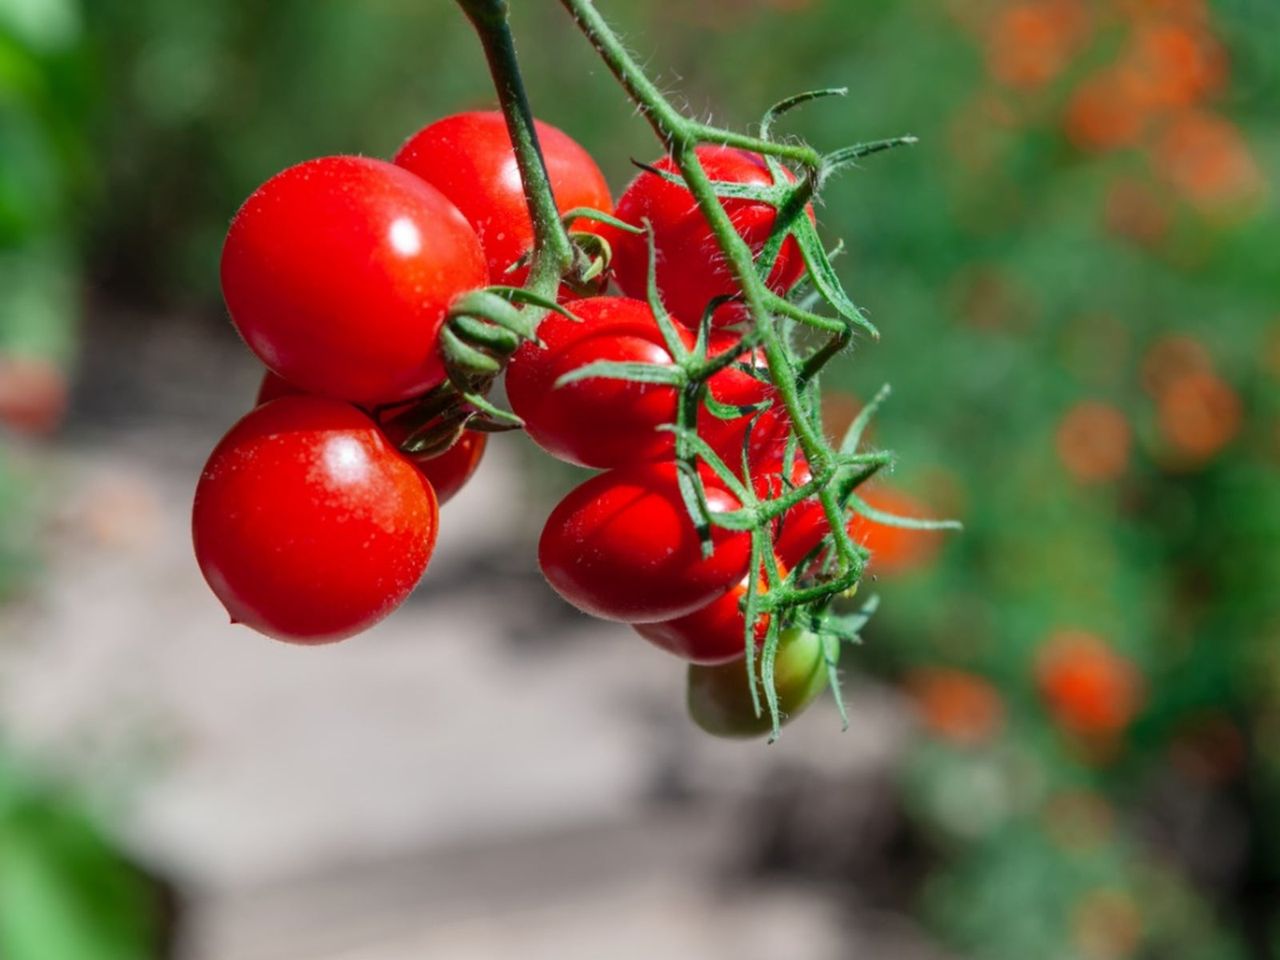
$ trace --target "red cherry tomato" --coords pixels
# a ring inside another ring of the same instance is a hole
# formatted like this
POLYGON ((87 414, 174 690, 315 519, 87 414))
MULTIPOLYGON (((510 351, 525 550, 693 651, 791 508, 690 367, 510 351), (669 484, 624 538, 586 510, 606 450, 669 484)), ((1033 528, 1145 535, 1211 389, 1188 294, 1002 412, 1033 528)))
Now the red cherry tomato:
MULTIPOLYGON (((712 665, 744 659, 745 653, 746 620, 743 605, 749 586, 749 578, 745 577, 728 592, 704 607, 682 617, 658 622, 637 624, 633 627, 637 633, 657 646, 693 663, 712 665)), ((764 643, 770 619, 767 614, 758 619, 755 629, 756 645, 764 643)))
POLYGON ((553 312, 540 324, 539 333, 543 346, 530 342, 523 344, 510 361, 506 375, 507 395, 513 411, 524 420, 529 437, 555 457, 581 466, 606 467, 671 457, 674 443, 671 433, 657 429, 676 420, 677 393, 671 386, 636 383, 617 379, 593 378, 555 387, 559 377, 592 362, 606 360, 668 365, 673 362, 655 319, 645 302, 625 298, 597 297, 575 301, 571 307, 580 323, 553 312))
MULTIPOLYGON (((439 505, 443 506, 462 488, 475 472, 487 446, 488 434, 477 431, 464 431, 461 437, 444 453, 430 458, 401 452, 419 471, 433 488, 439 505)), ((283 396, 302 395, 301 391, 274 373, 267 370, 260 385, 255 406, 260 405, 283 396)), ((387 438, 397 449, 407 439, 409 431, 392 419, 385 419, 379 425, 387 438)))
MULTIPOLYGON (((871 552, 869 569, 880 575, 893 576, 905 574, 927 565, 936 555, 941 539, 938 531, 909 529, 877 523, 861 515, 853 515, 847 528, 852 538, 871 552)), ((823 509, 816 499, 809 499, 798 504, 784 515, 781 531, 775 545, 779 557, 790 565, 795 565, 817 546, 830 530, 823 509)), ((898 516, 917 518, 927 516, 928 510, 913 498, 893 489, 882 486, 870 490, 860 489, 861 496, 871 507, 898 516)))
MULTIPOLYGON (((445 452, 432 458, 401 452, 419 471, 432 487, 441 506, 453 498, 475 472, 487 446, 488 434, 477 431, 464 431, 461 437, 445 452)), ((271 371, 266 371, 261 383, 255 405, 260 405, 283 396, 305 395, 295 387, 271 371)), ((407 439, 409 432, 393 419, 386 419, 378 424, 392 445, 398 448, 407 439)))
MULTIPOLYGON (((765 693, 761 673, 761 657, 757 653, 756 672, 757 692, 762 711, 758 717, 753 709, 745 662, 741 660, 712 666, 693 664, 689 667, 687 681, 687 707, 693 721, 707 733, 726 738, 748 738, 768 734, 772 728, 770 717, 765 705, 765 693)), ((796 626, 782 632, 774 663, 774 683, 784 724, 795 717, 815 699, 829 681, 821 638, 796 626)))
MULTIPOLYGON (((758 415, 722 420, 703 409, 699 425, 699 433, 716 451, 730 468, 740 474, 745 440, 749 430, 748 460, 754 473, 760 463, 781 459, 790 428, 790 420, 776 387, 732 365, 720 371, 709 381, 709 390, 713 398, 721 403, 732 406, 757 406, 768 400, 773 404, 758 415)), ((738 335, 725 331, 713 331, 709 344, 709 354, 714 357, 734 348, 739 341, 738 335)), ((757 348, 740 354, 739 363, 765 373, 768 369, 761 350, 757 348)))
MULTIPOLYGON (((461 113, 433 122, 411 137, 395 156, 394 162, 432 184, 454 203, 479 234, 493 282, 510 285, 522 284, 526 270, 508 272, 508 268, 532 248, 534 235, 516 159, 502 114, 496 111, 461 113)), ((534 121, 557 207, 562 213, 578 207, 589 207, 609 213, 613 202, 605 178, 588 153, 568 135, 546 123, 534 121)))
MULTIPOLYGON (((427 457, 411 454, 403 454, 427 480, 435 491, 439 504, 442 506, 454 497, 475 473, 487 447, 488 433, 466 430, 451 448, 436 456, 427 457)), ((392 423, 384 423, 383 428, 389 440, 397 446, 407 438, 407 432, 392 423)))
MULTIPOLYGON (((605 619, 636 623, 671 619, 692 612, 729 590, 746 573, 750 550, 749 534, 717 528, 713 532, 714 553, 707 559, 702 557, 700 544, 679 492, 674 461, 628 466, 597 475, 571 491, 550 514, 539 542, 539 563, 548 582, 567 601, 587 613, 605 619)), ((731 511, 741 505, 709 477, 706 482, 708 506, 715 512, 731 511)))
MULTIPOLYGON (((646 302, 620 297, 594 297, 574 302, 575 320, 553 313, 539 327, 541 345, 528 341, 515 354, 505 374, 508 398, 513 410, 524 420, 529 437, 555 457, 582 466, 609 467, 673 457, 674 436, 660 427, 674 423, 677 413, 677 391, 669 386, 595 377, 556 387, 559 377, 595 361, 624 361, 668 366, 673 360, 659 326, 646 302)), ((710 378, 709 391, 721 403, 738 406, 756 405, 777 394, 773 387, 734 367, 727 367, 710 378)), ((743 438, 752 421, 750 415, 722 421, 704 408, 699 413, 699 434, 734 468, 740 463, 743 438)), ((775 446, 787 422, 780 406, 761 415, 752 434, 753 445, 775 446)), ((725 332, 714 337, 708 350, 712 356, 736 346, 739 338, 725 332)), ((676 329, 686 346, 692 349, 695 338, 681 326, 676 329)))
MULTIPOLYGON (((665 306, 676 316, 697 325, 712 298, 740 293, 740 288, 723 257, 713 234, 687 188, 645 171, 633 180, 619 199, 615 212, 618 219, 641 227, 646 217, 652 226, 657 253, 657 282, 665 306)), ((648 238, 603 226, 597 230, 612 244, 614 276, 622 290, 630 296, 645 297, 648 272, 648 238)), ((708 176, 714 180, 746 184, 769 185, 774 181, 762 157, 745 151, 721 146, 701 146, 696 151, 708 176)), ((720 201, 742 237, 757 255, 767 241, 776 219, 776 209, 765 202, 734 198, 720 201)), ((767 281, 770 288, 781 294, 789 290, 804 272, 803 256, 794 238, 787 237, 767 281)), ((718 326, 745 320, 746 310, 740 305, 728 304, 717 309, 713 320, 718 326)), ((677 169, 669 156, 652 164, 663 172, 677 169)))
POLYGON ((222 288, 232 319, 245 341, 268 367, 304 392, 371 405, 410 398, 440 384, 446 375, 437 348, 438 333, 451 302, 460 294, 488 283, 480 241, 461 214, 438 190, 399 167, 375 159, 340 156, 309 160, 275 175, 250 196, 232 222, 222 255, 222 288))
POLYGON ((205 578, 234 621, 283 641, 311 644, 340 640, 370 627, 388 615, 408 596, 425 570, 436 540, 438 512, 435 494, 408 462, 401 458, 370 419, 347 403, 307 396, 279 398, 251 411, 233 427, 211 454, 198 483, 193 510, 193 537, 196 556, 205 578))

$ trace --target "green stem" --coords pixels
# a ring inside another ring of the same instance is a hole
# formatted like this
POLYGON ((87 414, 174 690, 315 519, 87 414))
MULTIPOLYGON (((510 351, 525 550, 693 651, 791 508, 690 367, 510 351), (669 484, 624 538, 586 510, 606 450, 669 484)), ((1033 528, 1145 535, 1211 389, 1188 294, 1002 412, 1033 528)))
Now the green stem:
MULTIPOLYGON (((509 22, 508 0, 458 0, 459 5, 471 21, 482 44, 514 149, 535 234, 533 258, 527 286, 544 296, 553 296, 561 278, 572 266, 573 247, 558 211, 539 143, 532 112, 519 68, 509 22)), ((494 277, 494 282, 502 282, 502 278, 494 277)))
MULTIPOLYGON (((800 446, 815 473, 827 471, 831 454, 821 431, 810 419, 802 406, 795 369, 767 306, 768 289, 756 271, 754 253, 738 233, 718 197, 694 150, 708 132, 704 126, 683 116, 654 85, 589 0, 561 0, 576 22, 665 144, 716 239, 749 307, 776 389, 793 423, 800 446)), ((832 530, 842 530, 845 522, 843 512, 830 491, 823 491, 819 498, 832 530)), ((836 548, 845 561, 858 562, 847 537, 836 534, 836 548)), ((776 145, 770 143, 761 145, 773 153, 776 145)))

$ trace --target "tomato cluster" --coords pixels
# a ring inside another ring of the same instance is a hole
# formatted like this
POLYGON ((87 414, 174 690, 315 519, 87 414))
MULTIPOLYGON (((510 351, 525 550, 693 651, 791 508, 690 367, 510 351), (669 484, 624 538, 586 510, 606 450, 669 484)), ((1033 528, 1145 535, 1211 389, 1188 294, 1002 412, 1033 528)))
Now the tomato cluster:
MULTIPOLYGON (((439 335, 457 298, 499 279, 532 247, 533 230, 504 118, 496 112, 471 112, 437 120, 410 138, 391 162, 356 156, 322 157, 286 169, 255 190, 233 220, 224 245, 221 273, 224 296, 236 329, 267 369, 255 406, 216 447, 198 483, 193 514, 195 552, 205 578, 234 619, 282 641, 311 644, 343 639, 374 625, 404 600, 425 572, 436 538, 439 508, 465 484, 483 458, 487 434, 464 429, 443 452, 411 453, 415 404, 447 379, 439 335)), ((579 145, 552 126, 537 125, 558 206, 612 209, 602 172, 579 145)))
MULTIPOLYGON (((232 222, 222 256, 222 285, 233 324, 267 369, 255 407, 218 443, 199 481, 193 516, 195 553, 208 583, 235 621, 289 643, 317 644, 342 639, 379 622, 409 595, 425 571, 436 539, 439 507, 467 481, 483 456, 487 433, 464 429, 432 445, 419 442, 428 402, 448 379, 440 334, 460 298, 494 283, 508 288, 525 280, 535 235, 514 151, 501 113, 471 112, 438 120, 412 136, 391 161, 341 155, 306 161, 275 175, 250 196, 232 222)), ((781 488, 782 455, 791 426, 762 356, 744 342, 737 285, 687 188, 660 175, 675 168, 667 157, 638 175, 614 206, 604 177, 589 155, 563 132, 539 122, 536 128, 558 210, 591 209, 617 218, 568 223, 596 254, 623 295, 577 296, 567 283, 557 292, 566 312, 549 314, 505 366, 507 398, 531 439, 555 458, 597 471, 551 510, 537 553, 546 580, 567 602, 596 617, 632 624, 642 637, 690 662, 689 708, 701 727, 721 735, 756 734, 772 726, 756 712, 745 667, 751 533, 713 525, 709 553, 691 519, 675 455, 675 424, 683 388, 659 377, 562 379, 589 364, 609 362, 669 368, 699 354, 712 369, 695 419, 698 436, 748 484, 781 488), (650 242, 654 249, 662 317, 648 297, 650 242), (697 334, 710 308, 710 329, 701 343, 697 334)), ((823 641, 813 633, 787 627, 773 665, 775 687, 784 715, 807 705, 827 676, 823 641)), ((778 561, 784 570, 807 560, 828 532, 821 506, 804 500, 779 524, 778 561)), ((757 155, 708 145, 697 154, 714 181, 771 185, 770 169, 757 155)), ((769 239, 778 211, 766 201, 732 197, 722 201, 734 227, 757 255, 769 239)), ((778 251, 766 284, 784 295, 805 271, 800 249, 789 236, 778 251)), ((731 512, 742 506, 725 481, 704 466, 701 481, 710 512, 731 512)), ((769 625, 764 615, 753 625, 758 651, 769 625)), ((791 482, 809 479, 801 458, 791 482)))

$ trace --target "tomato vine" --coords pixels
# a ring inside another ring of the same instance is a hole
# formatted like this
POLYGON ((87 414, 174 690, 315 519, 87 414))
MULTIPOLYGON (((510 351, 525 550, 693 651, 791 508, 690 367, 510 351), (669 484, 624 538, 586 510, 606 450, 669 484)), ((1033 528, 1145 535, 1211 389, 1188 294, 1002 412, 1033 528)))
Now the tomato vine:
MULTIPOLYGON (((853 642, 877 603, 872 596, 853 615, 835 612, 835 601, 856 591, 869 555, 849 534, 850 511, 878 523, 921 529, 954 528, 955 523, 896 517, 874 509, 856 494, 856 487, 893 461, 889 452, 862 449, 863 433, 888 388, 861 412, 838 445, 829 443, 823 429, 818 388, 821 368, 862 334, 878 338, 878 332, 844 290, 806 209, 833 174, 872 154, 916 141, 906 136, 859 144, 823 154, 802 141, 773 139, 773 125, 784 112, 818 98, 845 94, 839 89, 810 91, 783 100, 765 113, 756 137, 687 118, 651 81, 590 0, 561 0, 563 6, 652 128, 674 163, 675 171, 648 170, 689 190, 738 286, 747 316, 739 349, 708 357, 709 328, 716 303, 708 304, 692 349, 679 336, 653 281, 655 254, 651 228, 648 299, 675 363, 668 366, 598 361, 563 375, 560 385, 594 377, 669 384, 680 391, 673 431, 682 497, 708 556, 712 550, 711 527, 750 532, 751 555, 745 599, 745 666, 753 710, 767 716, 774 738, 783 719, 774 680, 775 659, 784 630, 796 625, 819 636, 830 685, 840 703, 837 663, 841 642, 853 642), (760 465, 751 463, 745 442, 741 475, 697 434, 699 409, 721 418, 761 415, 762 409, 726 407, 707 394, 707 380, 739 357, 742 350, 760 350, 768 371, 748 370, 771 383, 791 425, 775 496, 759 496, 754 486, 760 465), (822 544, 784 572, 775 555, 773 540, 788 511, 810 497, 820 505, 830 531, 822 544), (703 144, 733 147, 763 156, 774 181, 767 185, 720 182, 710 178, 697 152, 703 144), (773 229, 758 256, 739 233, 721 201, 734 198, 763 202, 777 210, 773 229), (796 297, 770 289, 766 279, 788 237, 798 243, 806 269, 806 296, 796 297), (741 502, 738 509, 721 513, 709 510, 701 464, 741 502), (799 329, 814 330, 824 338, 819 346, 806 348, 799 329), (754 655, 757 631, 768 618, 758 666, 754 655), (807 465, 808 481, 792 483, 799 460, 807 465)), ((522 341, 536 339, 538 325, 550 310, 568 312, 554 301, 562 279, 590 279, 609 252, 572 238, 564 225, 576 217, 591 217, 622 229, 636 229, 599 212, 576 210, 562 216, 552 195, 510 29, 508 0, 457 0, 477 31, 490 68, 524 184, 535 237, 528 279, 522 288, 496 286, 469 295, 456 305, 441 341, 451 379, 439 403, 436 427, 498 429, 519 426, 519 419, 488 402, 485 392, 522 341)))

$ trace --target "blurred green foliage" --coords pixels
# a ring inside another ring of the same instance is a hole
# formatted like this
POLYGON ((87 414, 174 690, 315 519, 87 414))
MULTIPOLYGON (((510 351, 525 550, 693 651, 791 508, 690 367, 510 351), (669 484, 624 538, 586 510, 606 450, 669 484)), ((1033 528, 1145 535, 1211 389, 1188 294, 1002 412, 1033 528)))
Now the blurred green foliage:
POLYGON ((89 96, 88 77, 82 55, 82 35, 78 11, 70 0, 1 0, 0 5, 0 175, 0 352, 51 357, 63 362, 69 358, 77 306, 75 258, 75 203, 86 178, 88 157, 85 126, 89 96))
POLYGON ((64 799, 33 786, 7 766, 0 766, 0 955, 9 960, 132 960, 160 956, 155 885, 121 860, 82 813, 64 799))

